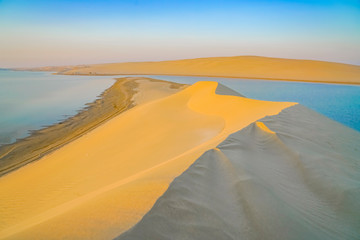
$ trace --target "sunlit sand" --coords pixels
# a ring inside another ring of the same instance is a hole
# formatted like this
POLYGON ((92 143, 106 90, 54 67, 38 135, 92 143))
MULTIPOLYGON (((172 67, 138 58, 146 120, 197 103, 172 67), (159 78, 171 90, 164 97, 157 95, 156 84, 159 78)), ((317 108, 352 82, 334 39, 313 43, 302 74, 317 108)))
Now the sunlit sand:
POLYGON ((89 104, 81 111, 77 114, 59 123, 33 132, 29 137, 19 140, 12 144, 5 145, 0 147, 0 176, 12 171, 40 158, 50 152, 79 137, 117 115, 139 104, 140 102, 153 100, 157 98, 167 96, 180 90, 187 86, 182 84, 166 82, 159 80, 143 78, 139 79, 135 78, 122 78, 116 80, 112 86, 101 94, 100 98, 89 104), (141 91, 142 86, 147 84, 147 82, 150 82, 149 86, 146 91, 141 91), (141 81, 141 85, 137 83, 141 81))
POLYGON ((274 115, 295 104, 259 101, 236 96, 216 95, 217 82, 199 82, 181 91, 166 97, 163 91, 153 91, 151 82, 140 82, 140 92, 151 91, 152 99, 138 95, 139 105, 124 112, 77 139, 37 161, 0 178, 0 206, 1 212, 0 229, 0 238, 13 239, 30 239, 35 237, 39 239, 103 239, 114 238, 137 223, 165 191, 173 179, 187 169, 200 155, 222 142, 227 136, 268 115, 274 115))
POLYGON ((168 239, 284 239, 300 240, 305 239, 357 239, 360 235, 360 198, 359 185, 360 181, 359 152, 360 133, 346 127, 300 105, 295 105, 283 110, 280 114, 266 117, 231 135, 219 145, 205 153, 179 177, 174 180, 168 189, 157 201, 153 207, 137 225, 116 239, 122 240, 153 239, 163 240, 168 239))
POLYGON ((0 0, 0 240, 360 240, 360 0, 308 1, 232 1, 228 0, 208 1, 137 1, 133 0, 107 1, 54 0, 48 1, 0 0))

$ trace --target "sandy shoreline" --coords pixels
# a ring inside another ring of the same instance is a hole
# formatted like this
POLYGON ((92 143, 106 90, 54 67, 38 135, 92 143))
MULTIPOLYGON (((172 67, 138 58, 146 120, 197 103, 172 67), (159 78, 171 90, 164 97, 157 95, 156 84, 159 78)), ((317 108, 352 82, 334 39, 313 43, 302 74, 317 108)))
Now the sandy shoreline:
POLYGON ((0 177, 25 165, 39 159, 53 151, 60 148, 66 144, 80 137, 119 114, 137 105, 133 98, 138 91, 139 85, 136 80, 145 79, 145 81, 158 82, 174 89, 180 89, 185 86, 183 84, 169 83, 160 80, 141 78, 117 78, 113 85, 102 93, 94 102, 90 103, 77 114, 66 119, 60 122, 32 132, 30 136, 20 139, 13 143, 5 145, 0 147, 0 177))
POLYGON ((268 102, 243 98, 230 91, 231 96, 226 95, 228 89, 224 87, 217 90, 217 82, 199 82, 176 93, 170 87, 164 92, 155 81, 156 87, 152 84, 144 84, 140 92, 149 96, 137 96, 139 105, 120 114, 94 129, 83 136, 48 154, 39 161, 34 162, 0 178, 0 205, 2 217, 0 221, 0 238, 13 239, 26 239, 36 236, 40 239, 62 239, 71 237, 77 239, 112 239, 138 222, 164 192, 175 177, 183 172, 204 152, 220 143, 231 133, 246 126, 255 120, 268 115, 276 114, 288 106, 296 103, 286 103, 268 102))
MULTIPOLYGON (((135 77, 139 75, 148 75, 169 76, 176 76, 193 77, 197 77, 218 78, 222 78, 235 79, 233 80, 240 79, 250 79, 248 80, 254 79, 258 80, 275 81, 295 82, 316 83, 331 84, 352 85, 360 85, 360 81, 358 82, 350 82, 340 81, 336 82, 332 81, 325 81, 305 80, 288 79, 270 78, 266 78, 248 77, 238 76, 240 77, 222 76, 201 75, 171 74, 145 74, 147 73, 141 74, 132 73, 130 74, 124 74, 124 76, 126 76, 131 75, 135 77)), ((95 74, 97 75, 91 74, 75 74, 73 75, 86 76, 121 76, 121 74, 95 74)), ((58 73, 54 73, 54 74, 59 75, 68 75, 66 74, 58 73)))
MULTIPOLYGON (((32 163, 0 177, 0 239, 122 239, 127 240, 150 239, 230 239, 288 239, 299 240, 304 238, 315 239, 355 239, 359 234, 359 216, 355 214, 360 210, 358 184, 360 180, 358 160, 359 150, 355 143, 360 142, 360 134, 296 103, 261 101, 247 98, 227 87, 211 81, 198 82, 190 86, 146 78, 124 78, 117 81, 119 89, 113 89, 117 106, 123 106, 121 113, 110 117, 104 122, 32 163)), ((114 108, 114 101, 103 95, 105 107, 114 108)), ((92 112, 96 117, 103 105, 95 103, 92 112)))

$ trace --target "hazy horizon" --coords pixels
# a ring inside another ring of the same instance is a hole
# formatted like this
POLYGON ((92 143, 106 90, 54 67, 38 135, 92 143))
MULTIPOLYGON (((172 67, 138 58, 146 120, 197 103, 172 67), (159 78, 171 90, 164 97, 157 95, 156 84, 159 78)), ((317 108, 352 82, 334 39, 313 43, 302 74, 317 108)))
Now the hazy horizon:
MULTIPOLYGON (((157 60, 153 60, 135 61, 137 60, 131 61, 123 61, 103 62, 95 62, 77 63, 72 65, 70 64, 65 64, 47 65, 49 64, 41 65, 28 66, 8 67, 1 67, 0 65, 0 70, 5 70, 9 69, 9 70, 13 69, 34 68, 49 67, 53 67, 74 66, 88 65, 105 64, 119 63, 138 62, 149 62, 170 61, 174 61, 181 60, 194 59, 209 58, 213 58, 211 57, 194 57, 192 58, 185 58, 171 59, 157 60)), ((319 59, 314 59, 296 58, 298 59, 292 58, 286 58, 267 56, 246 55, 233 56, 229 55, 230 56, 213 56, 214 58, 217 57, 254 57, 275 58, 283 59, 296 60, 303 60, 316 61, 320 61, 338 63, 360 66, 360 62, 359 64, 355 64, 343 62, 328 61, 319 59)))
POLYGON ((245 55, 328 61, 360 65, 360 2, 355 0, 313 1, 307 0, 285 1, 277 0, 235 1, 231 0, 221 1, 212 0, 208 1, 163 1, 159 0, 141 1, 132 0, 118 1, 109 0, 105 1, 94 0, 90 1, 79 0, 71 1, 46 1, 0 0, 0 30, 2 34, 0 41, 0 68, 34 67, 123 62, 175 60, 180 59, 209 57, 240 56, 245 55))

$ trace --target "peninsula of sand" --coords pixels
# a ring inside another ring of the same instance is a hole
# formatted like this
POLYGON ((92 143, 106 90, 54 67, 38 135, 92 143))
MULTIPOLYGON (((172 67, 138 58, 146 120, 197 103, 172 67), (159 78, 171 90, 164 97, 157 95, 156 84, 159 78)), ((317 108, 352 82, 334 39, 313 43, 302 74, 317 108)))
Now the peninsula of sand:
POLYGON ((4 175, 0 177, 0 239, 155 239, 159 240, 206 239, 360 239, 360 171, 359 152, 360 133, 331 120, 296 103, 252 100, 214 81, 198 82, 190 86, 145 78, 121 78, 95 102, 71 119, 42 131, 2 150, 0 160, 4 175))
POLYGON ((338 83, 349 84, 360 84, 360 66, 330 62, 310 60, 303 60, 249 56, 237 56, 235 57, 217 57, 177 60, 170 61, 150 62, 137 62, 117 63, 99 64, 72 66, 32 68, 26 70, 45 71, 53 71, 59 74, 92 75, 167 75, 190 76, 223 77, 274 80, 338 83))

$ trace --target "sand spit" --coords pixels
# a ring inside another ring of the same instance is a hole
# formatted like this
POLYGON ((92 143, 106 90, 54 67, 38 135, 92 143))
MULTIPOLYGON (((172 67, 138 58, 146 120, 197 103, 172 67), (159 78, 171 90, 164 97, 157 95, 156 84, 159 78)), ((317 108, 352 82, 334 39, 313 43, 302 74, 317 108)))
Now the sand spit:
POLYGON ((143 84, 151 84, 158 88, 157 94, 163 93, 157 97, 164 97, 182 89, 185 85, 167 82, 159 80, 143 78, 122 78, 117 80, 111 87, 103 92, 100 97, 76 115, 59 123, 34 132, 28 137, 11 144, 0 147, 0 176, 10 172, 40 158, 46 154, 77 138, 92 129, 93 129, 116 115, 133 107, 139 103, 135 95, 140 93, 150 99, 156 96, 150 91, 143 92, 137 89, 143 84))
POLYGON ((155 239, 159 240, 166 239, 204 239, 208 240, 229 239, 289 239, 293 240, 312 239, 345 239, 360 239, 360 162, 359 133, 327 118, 300 105, 296 105, 285 109, 278 115, 266 117, 231 135, 221 144, 205 153, 187 170, 172 182, 169 188, 137 225, 116 239, 122 240, 155 239))
MULTIPOLYGON (((60 74, 101 75, 133 74, 148 75, 173 75, 196 76, 222 77, 279 80, 339 83, 360 84, 360 66, 354 65, 320 61, 287 59, 250 56, 238 56, 236 57, 216 57, 168 61, 154 62, 136 62, 124 63, 98 64, 83 66, 75 66, 70 71, 68 67, 62 68, 55 68, 51 71, 56 71, 60 74)), ((43 69, 49 71, 51 68, 43 69)))
MULTIPOLYGON (((295 104, 259 101, 235 96, 216 95, 217 82, 199 82, 169 96, 164 96, 148 84, 140 84, 140 91, 150 91, 157 99, 149 100, 149 97, 139 96, 141 104, 120 114, 77 139, 36 161, 0 178, 0 239, 112 239, 136 224, 166 190, 175 177, 181 174, 200 156, 207 150, 216 146, 230 134, 268 115, 278 114, 281 110, 295 104)), ((223 94, 226 88, 218 90, 223 94)))

